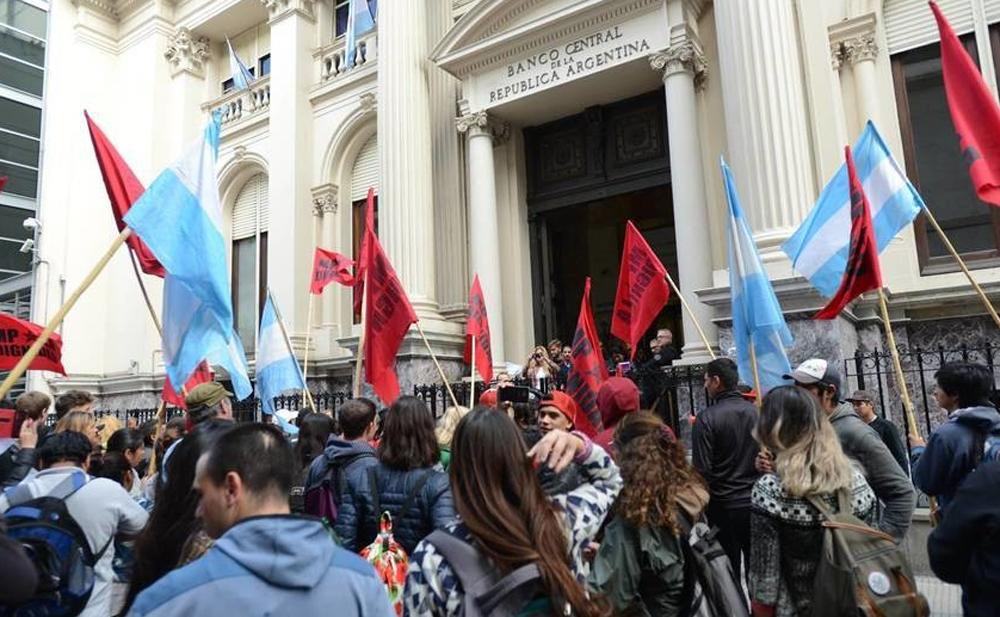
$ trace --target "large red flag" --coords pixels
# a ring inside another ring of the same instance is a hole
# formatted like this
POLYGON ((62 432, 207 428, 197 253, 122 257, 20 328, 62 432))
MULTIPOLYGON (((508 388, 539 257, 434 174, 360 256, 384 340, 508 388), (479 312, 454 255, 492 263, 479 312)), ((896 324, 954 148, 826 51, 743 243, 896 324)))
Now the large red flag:
POLYGON ((465 363, 471 363, 472 357, 472 338, 475 337, 476 369, 484 381, 488 383, 492 381, 493 374, 490 332, 486 306, 478 275, 476 275, 470 290, 469 308, 464 356, 465 363))
POLYGON ((871 217, 869 203, 857 174, 850 146, 845 148, 851 201, 851 233, 846 270, 839 289, 827 306, 816 315, 814 319, 833 319, 853 300, 864 292, 881 288, 882 284, 878 249, 871 217))
POLYGON ((565 390, 575 400, 583 415, 577 417, 576 428, 593 438, 602 429, 602 417, 597 404, 597 395, 601 385, 608 375, 590 304, 591 279, 587 277, 585 284, 578 321, 572 345, 571 365, 565 390))
POLYGON ((417 322, 417 316, 388 258, 385 254, 372 228, 366 231, 369 261, 366 266, 366 286, 367 302, 364 326, 365 332, 364 364, 367 379, 380 399, 387 404, 393 403, 399 396, 400 390, 395 370, 396 354, 411 324, 417 322))
POLYGON ((370 244, 368 237, 368 229, 375 235, 375 201, 374 188, 369 187, 367 195, 365 213, 364 226, 361 230, 362 239, 359 252, 357 269, 354 286, 354 314, 360 314, 362 309, 362 299, 364 294, 366 271, 369 261, 370 244))
MULTIPOLYGON (((212 381, 214 377, 211 368, 206 361, 202 361, 196 368, 194 372, 185 384, 184 390, 190 392, 193 388, 202 383, 206 383, 212 381)), ((165 377, 162 395, 162 399, 167 403, 179 408, 186 409, 186 403, 184 395, 175 391, 168 377, 165 377)))
POLYGON ((619 278, 612 319, 611 334, 628 343, 631 348, 631 356, 634 358, 640 339, 666 304, 670 294, 670 289, 666 279, 666 270, 633 223, 628 221, 619 278))
MULTIPOLYGON (((0 370, 8 371, 14 368, 44 329, 42 326, 20 319, 5 313, 0 313, 0 370)), ((66 374, 61 362, 61 338, 57 333, 52 333, 35 358, 28 366, 28 370, 39 370, 50 371, 62 374, 66 374)))
POLYGON ((345 286, 354 286, 355 278, 352 273, 354 262, 342 254, 317 247, 315 251, 310 290, 312 294, 319 295, 329 283, 336 282, 345 286))
POLYGON ((995 205, 1000 205, 1000 108, 984 81, 980 72, 935 2, 931 1, 930 5, 936 19, 941 39, 941 59, 945 88, 954 126, 959 137, 961 150, 968 165, 973 184, 979 198, 995 205))
MULTIPOLYGON (((88 114, 84 111, 96 156, 106 188, 117 227, 121 232, 125 227, 123 217, 145 190, 128 165, 88 114)), ((142 272, 163 278, 166 273, 151 251, 136 234, 132 234, 126 242, 138 259, 142 272)))

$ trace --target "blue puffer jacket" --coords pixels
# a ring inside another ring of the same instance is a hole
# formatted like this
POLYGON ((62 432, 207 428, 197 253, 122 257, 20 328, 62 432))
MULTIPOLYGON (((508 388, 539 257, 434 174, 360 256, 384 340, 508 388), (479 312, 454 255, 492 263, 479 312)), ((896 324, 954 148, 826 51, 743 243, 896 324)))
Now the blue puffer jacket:
MULTIPOLYGON (((393 537, 410 554, 421 540, 435 529, 441 529, 455 517, 455 513, 447 475, 431 468, 415 469, 407 471, 395 470, 381 463, 373 467, 381 510, 390 512, 393 522, 393 537), (407 496, 411 497, 408 512, 400 520, 400 514, 407 496)), ((342 542, 343 547, 356 552, 370 544, 376 538, 380 512, 376 512, 369 474, 352 474, 347 478, 348 488, 339 507, 335 530, 342 542)))

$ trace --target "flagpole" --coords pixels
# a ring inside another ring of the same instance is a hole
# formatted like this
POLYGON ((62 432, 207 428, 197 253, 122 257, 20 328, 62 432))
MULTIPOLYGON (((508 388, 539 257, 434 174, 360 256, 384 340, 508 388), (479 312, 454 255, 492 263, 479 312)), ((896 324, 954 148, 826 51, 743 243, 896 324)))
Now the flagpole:
POLYGON ((716 359, 716 356, 710 343, 695 314, 672 278, 668 270, 665 277, 679 299, 683 307, 688 313, 708 352, 712 359, 716 359))
POLYGON ((5 398, 16 381, 20 379, 52 334, 59 326, 76 303, 107 265, 115 253, 132 233, 132 229, 126 226, 115 239, 97 263, 63 305, 49 321, 38 337, 26 352, 0 385, 0 399, 5 398))
POLYGON ((362 370, 364 354, 364 349, 366 342, 366 335, 365 320, 367 305, 367 293, 368 289, 366 284, 365 290, 362 294, 362 305, 360 319, 361 331, 359 337, 353 387, 353 395, 356 399, 361 396, 362 386, 362 370))
POLYGON ((314 295, 310 290, 309 295, 307 314, 307 322, 303 366, 303 379, 306 385, 303 391, 303 405, 306 401, 307 394, 311 397, 307 384, 309 353, 311 340, 311 336, 314 302, 314 295))
MULTIPOLYGON (((294 361, 295 358, 294 351, 281 314, 277 304, 274 300, 269 288, 267 293, 275 313, 276 319, 278 323, 288 350, 294 361)), ((310 391, 309 391, 305 376, 303 374, 303 381, 305 385, 303 401, 305 403, 307 398, 309 405, 315 413, 316 407, 310 391)))
POLYGON ((751 366, 753 375, 755 391, 756 391, 755 404, 758 410, 761 408, 763 395, 759 373, 754 341, 751 333, 749 341, 749 347, 751 366))
POLYGON ((470 381, 469 404, 470 410, 473 406, 475 390, 475 384, 476 380, 475 373, 476 347, 476 337, 474 334, 471 339, 471 352, 470 381))
MULTIPOLYGON (((157 421, 156 431, 154 433, 154 442, 160 439, 165 422, 166 412, 166 402, 161 396, 161 399, 156 413, 157 421)), ((148 465, 146 477, 150 477, 156 473, 156 450, 154 446, 148 465)))
POLYGON ((908 423, 911 431, 915 434, 919 434, 907 386, 905 381, 900 359, 889 317, 888 308, 885 296, 882 287, 878 287, 878 294, 882 318, 893 361, 896 379, 899 383, 902 400, 908 423))
POLYGON ((946 235, 931 212, 929 208, 925 205, 923 209, 924 213, 942 241, 965 275, 983 303, 998 328, 1000 328, 1000 317, 982 288, 973 277, 967 266, 946 235))
POLYGON ((429 342, 418 320, 414 323, 434 364, 455 407, 461 407, 453 391, 443 370, 430 346, 429 342))

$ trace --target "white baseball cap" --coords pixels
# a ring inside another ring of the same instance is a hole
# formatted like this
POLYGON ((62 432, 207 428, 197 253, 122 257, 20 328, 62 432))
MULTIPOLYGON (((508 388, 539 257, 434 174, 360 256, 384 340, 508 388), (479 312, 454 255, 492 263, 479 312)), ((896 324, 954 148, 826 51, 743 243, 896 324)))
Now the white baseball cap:
POLYGON ((832 368, 827 360, 818 358, 812 358, 806 360, 800 364, 789 374, 783 375, 783 379, 790 379, 801 384, 809 384, 820 383, 835 387, 839 393, 841 385, 840 375, 832 368))

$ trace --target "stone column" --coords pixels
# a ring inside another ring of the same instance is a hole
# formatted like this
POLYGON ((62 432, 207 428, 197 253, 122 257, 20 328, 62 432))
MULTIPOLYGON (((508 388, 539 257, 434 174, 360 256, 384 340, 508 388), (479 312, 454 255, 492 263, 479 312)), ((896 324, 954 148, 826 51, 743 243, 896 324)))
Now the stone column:
POLYGON ((489 321, 493 362, 497 366, 503 366, 505 359, 502 302, 501 268, 494 154, 494 136, 504 137, 510 132, 507 124, 492 122, 486 112, 480 111, 464 115, 457 120, 458 131, 466 135, 467 145, 467 179, 469 210, 469 239, 470 279, 478 274, 485 299, 489 321))
POLYGON ((205 67, 210 58, 210 46, 208 38, 195 36, 186 27, 180 27, 170 37, 164 56, 168 61, 172 83, 172 111, 174 118, 171 124, 179 130, 169 132, 172 143, 171 152, 179 152, 198 136, 204 128, 205 119, 201 112, 201 106, 203 102, 205 67))
POLYGON ((718 41, 726 41, 720 47, 720 80, 723 93, 729 160, 741 189, 743 202, 765 261, 775 257, 782 243, 802 221, 816 195, 799 41, 793 3, 786 0, 717 0, 714 5, 718 41))
POLYGON ((280 306, 294 344, 298 345, 304 340, 312 253, 313 231, 312 197, 310 189, 312 138, 312 110, 305 85, 313 82, 313 59, 311 53, 315 40, 314 4, 312 0, 263 0, 270 13, 272 73, 270 77, 271 93, 269 117, 270 131, 269 203, 270 207, 268 246, 268 285, 280 306))
POLYGON ((884 126, 879 117, 877 95, 879 88, 876 77, 875 61, 878 55, 878 46, 875 38, 873 17, 871 24, 872 31, 865 32, 843 42, 842 47, 845 61, 852 67, 857 108, 861 127, 870 119, 878 126, 884 126))
POLYGON ((379 13, 378 120, 380 183, 379 199, 380 237, 419 317, 440 320, 435 291, 434 245, 435 241, 433 190, 432 137, 430 118, 430 100, 427 74, 432 68, 428 59, 426 3, 417 1, 399 1, 385 7, 379 13))
MULTIPOLYGON (((326 183, 312 189, 314 213, 319 217, 320 232, 319 237, 320 247, 329 250, 334 250, 338 246, 336 232, 336 215, 338 207, 338 187, 330 183, 326 183)), ((314 311, 318 318, 313 322, 326 326, 331 326, 336 323, 337 304, 336 297, 339 285, 328 285, 322 295, 322 308, 314 311)))
POLYGON ((711 246, 696 96, 696 88, 706 77, 706 61, 698 45, 692 40, 684 40, 674 44, 666 50, 649 56, 652 69, 662 71, 666 100, 668 141, 670 158, 671 185, 678 256, 678 270, 675 279, 691 306, 694 316, 683 310, 682 321, 684 337, 683 359, 693 362, 708 361, 710 355, 695 326, 696 317, 712 345, 717 347, 717 336, 711 309, 697 298, 694 291, 712 287, 712 269, 711 246))
POLYGON ((843 68, 844 60, 844 52, 840 43, 831 43, 830 48, 830 55, 832 74, 832 86, 834 102, 834 107, 837 112, 833 120, 837 125, 836 127, 837 135, 841 137, 841 141, 848 140, 848 123, 844 105, 844 89, 842 83, 844 79, 844 72, 843 68))

